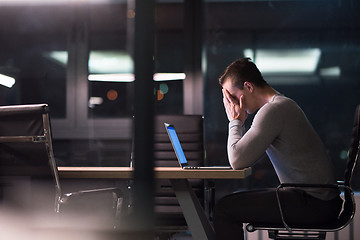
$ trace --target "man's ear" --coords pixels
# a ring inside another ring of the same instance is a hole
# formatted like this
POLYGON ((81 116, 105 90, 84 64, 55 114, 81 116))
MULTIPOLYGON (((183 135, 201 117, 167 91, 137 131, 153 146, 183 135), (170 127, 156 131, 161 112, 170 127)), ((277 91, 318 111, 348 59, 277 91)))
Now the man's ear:
POLYGON ((244 88, 245 88, 250 92, 252 93, 254 89, 254 87, 252 83, 246 81, 245 83, 244 81, 244 88))

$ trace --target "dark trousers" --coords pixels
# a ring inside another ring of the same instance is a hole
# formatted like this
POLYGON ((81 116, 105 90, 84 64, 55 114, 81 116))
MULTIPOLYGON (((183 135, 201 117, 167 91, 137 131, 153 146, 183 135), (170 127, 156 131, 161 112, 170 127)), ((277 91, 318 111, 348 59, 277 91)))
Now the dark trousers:
MULTIPOLYGON (((216 234, 216 239, 221 240, 227 239, 228 240, 234 239, 239 240, 244 239, 243 223, 277 223, 281 224, 281 218, 277 201, 275 189, 268 189, 252 191, 239 192, 226 196, 217 202, 214 209, 214 226, 216 234)), ((315 198, 300 190, 288 189, 282 189, 279 193, 285 220, 289 225, 294 224, 299 225, 306 224, 323 225, 336 219, 342 207, 342 201, 340 197, 327 201, 322 200, 315 198)))

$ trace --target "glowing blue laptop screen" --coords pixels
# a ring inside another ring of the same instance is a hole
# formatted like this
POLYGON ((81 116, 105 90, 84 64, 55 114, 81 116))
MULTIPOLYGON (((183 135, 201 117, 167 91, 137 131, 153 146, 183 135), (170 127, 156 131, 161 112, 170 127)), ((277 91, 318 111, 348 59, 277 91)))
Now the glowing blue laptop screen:
POLYGON ((167 129, 170 137, 172 141, 172 143, 178 158, 182 166, 183 165, 187 165, 187 161, 179 140, 176 132, 173 126, 167 126, 167 129))

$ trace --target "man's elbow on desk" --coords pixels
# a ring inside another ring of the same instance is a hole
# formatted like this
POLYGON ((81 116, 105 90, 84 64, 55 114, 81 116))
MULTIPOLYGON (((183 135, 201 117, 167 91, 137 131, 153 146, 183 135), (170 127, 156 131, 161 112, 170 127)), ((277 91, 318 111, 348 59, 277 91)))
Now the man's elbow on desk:
POLYGON ((250 167, 250 164, 247 164, 241 161, 237 160, 238 161, 233 161, 229 160, 229 162, 233 170, 239 170, 250 167))
POLYGON ((244 150, 237 148, 237 150, 235 146, 228 148, 228 160, 233 170, 240 170, 249 167, 253 164, 254 161, 250 159, 254 159, 253 158, 252 156, 249 156, 249 153, 244 151, 244 150), (245 157, 240 157, 242 156, 247 156, 245 157))

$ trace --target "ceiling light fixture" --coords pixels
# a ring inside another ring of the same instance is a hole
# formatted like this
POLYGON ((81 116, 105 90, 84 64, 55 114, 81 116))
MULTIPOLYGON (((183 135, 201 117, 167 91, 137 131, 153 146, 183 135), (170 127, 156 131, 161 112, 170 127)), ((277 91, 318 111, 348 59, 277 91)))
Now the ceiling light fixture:
POLYGON ((318 48, 311 48, 307 49, 256 49, 255 52, 251 49, 244 49, 244 55, 251 58, 255 63, 263 75, 285 74, 314 74, 317 68, 321 54, 321 50, 318 48))
POLYGON ((0 74, 0 85, 7 86, 5 87, 11 88, 15 83, 15 78, 10 77, 2 74, 0 74))
MULTIPOLYGON (((88 76, 88 80, 91 81, 114 82, 131 82, 135 81, 135 77, 134 74, 128 73, 121 73, 119 74, 91 74, 88 76)), ((184 80, 186 76, 185 73, 155 73, 153 77, 154 82, 155 81, 167 81, 180 80, 184 80)))

